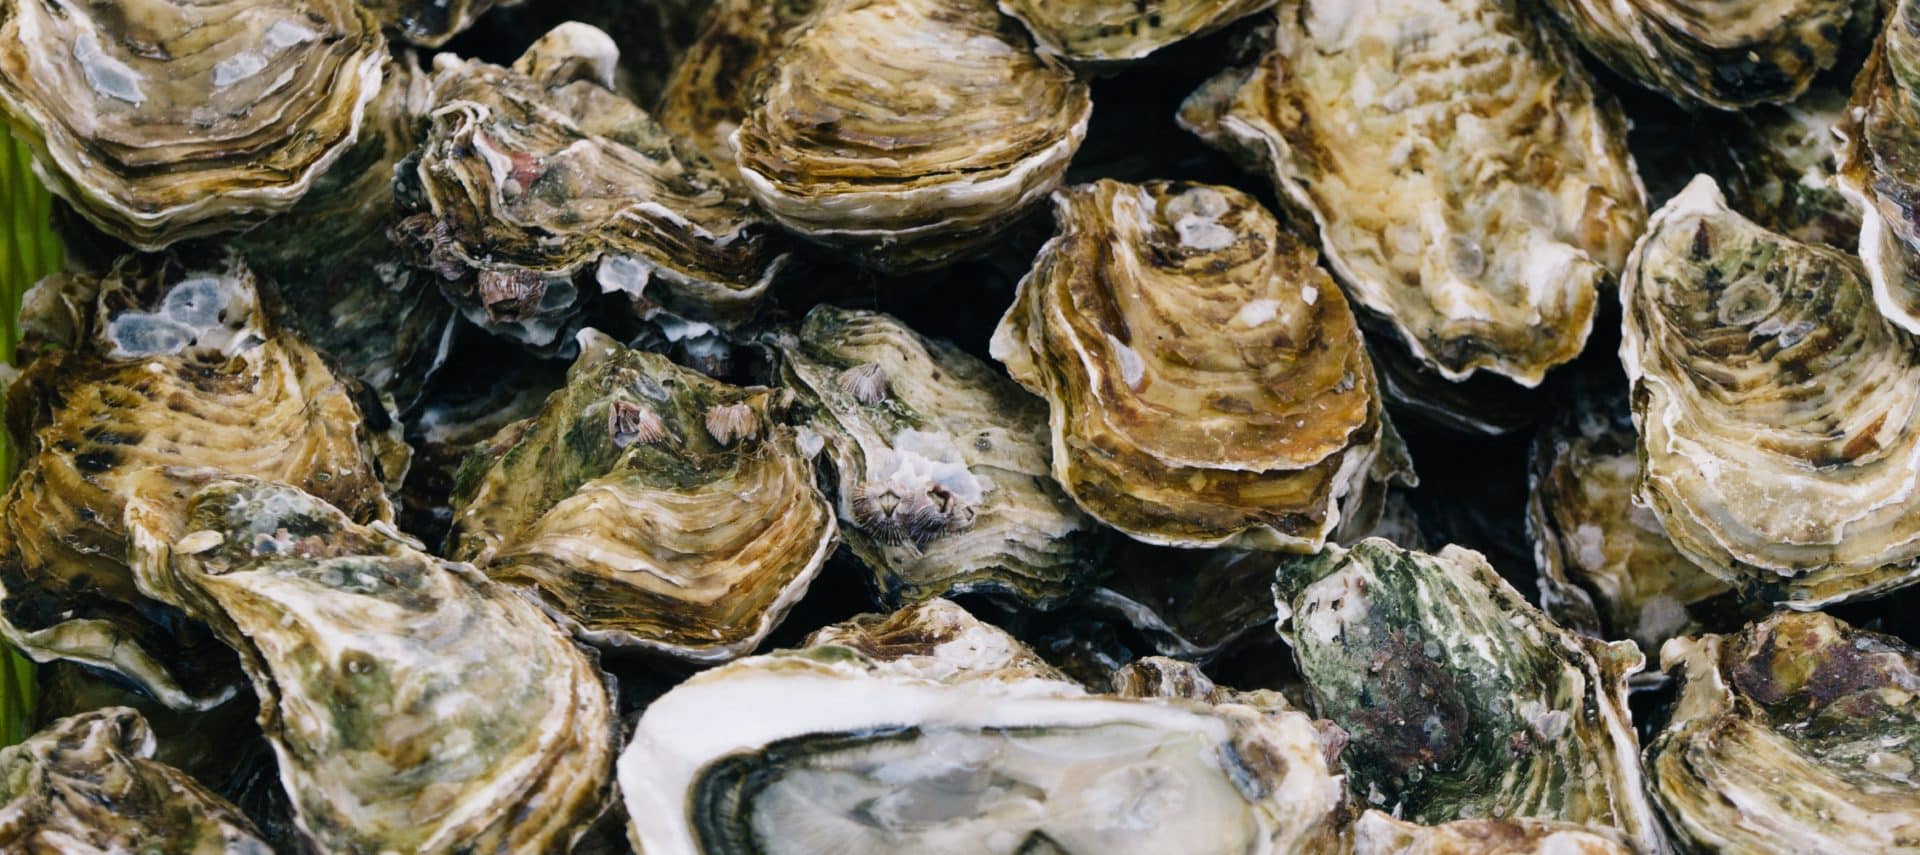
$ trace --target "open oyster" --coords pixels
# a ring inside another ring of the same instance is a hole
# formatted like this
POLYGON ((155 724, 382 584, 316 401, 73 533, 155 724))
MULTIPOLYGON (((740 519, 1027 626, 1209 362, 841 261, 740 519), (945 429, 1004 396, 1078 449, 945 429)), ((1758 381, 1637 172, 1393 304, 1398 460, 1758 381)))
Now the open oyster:
POLYGON ((896 271, 934 267, 985 247, 1057 185, 1083 137, 1092 106, 1087 87, 1064 69, 1037 54, 1016 23, 999 15, 989 0, 832 0, 808 19, 756 76, 751 105, 733 139, 737 166, 762 210, 803 237, 851 252, 869 264, 896 271))
POLYGON ((1873 22, 1877 0, 1725 0, 1703 3, 1690 0, 1547 0, 1545 5, 1555 12, 1588 51, 1617 73, 1688 106, 1702 105, 1728 110, 1790 101, 1806 90, 1817 74, 1835 65, 1849 46, 1848 36, 1857 37, 1873 22))
POLYGON ((1429 827, 1405 822, 1379 810, 1367 810, 1353 826, 1351 855, 1627 855, 1634 851, 1603 829, 1538 820, 1464 819, 1429 827))
POLYGON ((1697 851, 1904 852, 1920 849, 1920 786, 1912 775, 1920 756, 1920 715, 1912 694, 1920 681, 1920 653, 1894 638, 1856 630, 1828 615, 1783 613, 1732 634, 1670 640, 1661 652, 1665 668, 1679 670, 1685 682, 1669 723, 1647 748, 1648 772, 1671 827, 1697 851))
POLYGON ((819 433, 837 476, 837 508, 848 543, 874 574, 875 587, 885 602, 914 601, 951 592, 994 590, 1038 602, 1068 594, 1089 573, 1098 527, 1066 498, 1050 475, 1045 405, 977 359, 948 343, 924 339, 891 316, 821 305, 812 310, 796 331, 776 337, 782 382, 812 407, 811 428, 819 433))
POLYGON ((35 154, 35 170, 47 187, 100 229, 144 250, 157 250, 181 239, 239 230, 292 207, 357 138, 365 105, 378 91, 386 47, 371 16, 350 0, 298 0, 294 2, 145 0, 101 5, 63 0, 10 0, 0 5, 0 107, 35 154))
POLYGON ((1920 89, 1920 3, 1904 0, 1890 4, 1892 10, 1866 66, 1856 78, 1846 121, 1839 128, 1844 141, 1840 147, 1839 188, 1860 206, 1863 219, 1858 246, 1878 307, 1891 320, 1910 332, 1920 333, 1920 224, 1916 223, 1915 209, 1920 201, 1920 89))
POLYGON ((305 342, 273 326, 261 311, 252 274, 236 255, 192 254, 126 257, 99 283, 82 277, 50 277, 25 302, 25 371, 8 390, 8 420, 25 465, 0 502, 0 635, 36 659, 65 658, 120 672, 175 708, 216 704, 233 688, 221 666, 232 660, 198 628, 139 592, 124 563, 126 536, 120 513, 137 481, 145 477, 178 478, 195 469, 279 479, 312 490, 358 520, 392 520, 393 511, 381 479, 394 458, 366 423, 373 410, 305 342))
MULTIPOLYGON (((1335 813, 1343 798, 1313 723, 1301 713, 1269 713, 1242 705, 1087 695, 1075 684, 1042 676, 1004 676, 996 670, 930 670, 924 654, 897 659, 872 656, 829 637, 816 646, 745 659, 694 676, 648 707, 618 765, 636 847, 652 855, 692 853, 862 851, 1142 852, 1322 852, 1335 847, 1335 813), (759 714, 773 703, 779 715, 759 714)), ((931 655, 975 656, 971 646, 941 645, 931 655)))
POLYGON ((436 559, 385 524, 358 526, 338 509, 296 488, 254 480, 213 480, 182 503, 182 487, 156 479, 127 508, 133 564, 143 590, 207 622, 240 656, 261 703, 259 720, 278 757, 280 780, 292 802, 299 831, 317 850, 367 852, 564 851, 602 809, 608 796, 618 725, 607 688, 593 660, 531 602, 505 586, 491 584, 471 566, 436 559))
POLYGON ((18 745, 0 749, 0 849, 18 853, 87 852, 161 852, 182 855, 270 855, 274 852, 240 810, 175 768, 153 761, 156 743, 141 714, 127 707, 112 707, 60 719, 18 745))
POLYGON ((817 488, 812 461, 796 447, 795 431, 780 420, 782 403, 773 389, 734 387, 673 364, 662 356, 630 349, 591 329, 581 332, 581 355, 569 372, 567 386, 549 397, 538 416, 507 426, 468 460, 456 488, 451 555, 479 563, 494 580, 532 590, 555 615, 598 644, 649 649, 702 663, 727 659, 754 649, 805 591, 838 540, 833 507, 817 488))
POLYGON ((991 350, 1017 380, 1049 401, 1053 475, 1090 515, 1140 540, 1168 545, 1315 549, 1343 518, 1389 478, 1408 479, 1382 415, 1376 384, 1357 326, 1341 292, 1315 264, 1315 254, 1251 197, 1230 188, 1167 182, 1132 185, 1106 180, 1056 193, 1057 235, 1043 249, 994 335, 991 350))
POLYGON ((999 0, 1000 10, 1022 21, 1043 51, 1077 62, 1108 63, 1138 59, 1178 41, 1205 34, 1274 5, 1275 0, 1176 0, 1147 4, 1131 0, 999 0))
POLYGON ((1617 829, 1639 852, 1665 851, 1664 840, 1645 792, 1626 697, 1626 678, 1641 668, 1642 658, 1632 642, 1610 644, 1575 635, 1550 621, 1494 572, 1479 553, 1451 545, 1432 555, 1404 550, 1382 539, 1367 539, 1348 549, 1329 547, 1317 556, 1291 557, 1278 573, 1275 591, 1283 636, 1292 648, 1316 709, 1352 736, 1343 758, 1351 791, 1367 803, 1421 823, 1441 823, 1464 817, 1545 819, 1617 829))
POLYGON ((1483 369, 1530 387, 1581 350, 1591 327, 1597 288, 1618 271, 1645 217, 1645 202, 1625 146, 1623 119, 1614 103, 1597 89, 1547 20, 1525 14, 1512 0, 1303 0, 1281 8, 1272 48, 1251 70, 1230 70, 1201 87, 1181 109, 1182 124, 1270 173, 1282 192, 1314 214, 1327 259, 1355 302, 1391 325, 1415 356, 1452 381, 1483 369))
POLYGON ((1729 210, 1711 179, 1701 176, 1654 216, 1623 277, 1621 295, 1625 315, 1621 357, 1630 378, 1644 470, 1638 494, 1658 515, 1675 547, 1695 563, 1755 596, 1804 608, 1873 594, 1920 579, 1920 507, 1912 499, 1920 478, 1920 344, 1874 311, 1860 263, 1840 251, 1781 238, 1729 210))

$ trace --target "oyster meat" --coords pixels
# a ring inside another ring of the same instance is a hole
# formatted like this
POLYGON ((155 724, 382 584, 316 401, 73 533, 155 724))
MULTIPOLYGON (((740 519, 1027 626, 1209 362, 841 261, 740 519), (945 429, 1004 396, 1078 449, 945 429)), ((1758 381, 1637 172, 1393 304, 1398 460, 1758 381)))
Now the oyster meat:
POLYGON ((1049 400, 1053 475, 1090 515, 1140 540, 1167 545, 1316 549, 1347 515, 1392 479, 1412 480, 1383 415, 1372 368, 1343 294, 1315 264, 1315 253, 1254 199, 1232 188, 1165 182, 1133 185, 1106 180, 1056 193, 1057 234, 1042 250, 993 336, 990 350, 1019 382, 1049 400))
POLYGON ((1528 387, 1540 383, 1548 369, 1579 354, 1592 325, 1597 289, 1618 271, 1645 218, 1645 201, 1625 145, 1625 125, 1617 106, 1584 73, 1575 54, 1542 16, 1530 15, 1514 0, 1303 0, 1281 6, 1271 50, 1251 69, 1226 71, 1197 90, 1180 111, 1183 125, 1264 171, 1318 222, 1326 258, 1354 301, 1392 329, 1418 359, 1452 381, 1483 369, 1528 387))
POLYGON ((555 615, 597 644, 648 649, 702 663, 731 659, 755 648, 803 594, 838 541, 833 506, 816 486, 813 462, 797 446, 796 431, 782 420, 783 401, 775 389, 734 387, 678 366, 658 355, 630 349, 589 328, 564 388, 549 396, 539 414, 504 428, 470 457, 456 485, 451 555, 478 563, 496 581, 532 590, 555 615))
POLYGON ((999 0, 1000 10, 1024 23, 1042 51, 1081 63, 1114 63, 1138 59, 1182 40, 1203 35, 1273 6, 1276 0, 1168 0, 1145 4, 1135 0, 999 0))
POLYGON ((36 175, 96 227, 142 250, 157 250, 182 239, 240 230, 292 207, 357 139, 366 105, 379 91, 386 46, 370 13, 350 0, 141 0, 108 4, 55 0, 8 0, 0 5, 0 109, 33 153, 36 175))
POLYGON ((1858 235, 1858 248, 1880 312, 1909 332, 1920 333, 1920 227, 1914 211, 1920 202, 1920 70, 1920 2, 1900 0, 1891 4, 1888 19, 1865 67, 1855 80, 1847 120, 1840 125, 1839 188, 1860 207, 1863 223, 1858 235))
POLYGON ((1659 517, 1675 547, 1695 563, 1757 598, 1804 608, 1867 596, 1920 579, 1920 505, 1912 501, 1920 475, 1920 343, 1875 312, 1860 262, 1841 252, 1775 235, 1730 210, 1712 180, 1702 175, 1653 217, 1628 266, 1621 288, 1624 322, 1621 357, 1633 386, 1633 406, 1644 470, 1637 494, 1659 517))

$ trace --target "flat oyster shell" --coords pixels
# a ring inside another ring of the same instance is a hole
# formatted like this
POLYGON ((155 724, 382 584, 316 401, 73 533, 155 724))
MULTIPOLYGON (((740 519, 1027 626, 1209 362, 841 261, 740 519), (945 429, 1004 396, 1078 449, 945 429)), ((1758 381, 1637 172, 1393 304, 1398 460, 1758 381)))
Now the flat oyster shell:
POLYGON ((1051 477, 1045 405, 979 360, 949 343, 925 339, 891 316, 822 305, 813 309, 794 332, 776 337, 782 384, 798 393, 814 414, 809 421, 837 475, 837 509, 849 545, 873 573, 875 587, 884 602, 895 603, 976 590, 1010 593, 1030 602, 1052 601, 1074 590, 1091 571, 1099 528, 1066 497, 1051 477))
POLYGON ((1053 475, 1089 514, 1139 540, 1166 545, 1314 549, 1323 544, 1342 517, 1390 479, 1412 480, 1391 449, 1372 369, 1345 297, 1315 264, 1314 252, 1250 197, 1230 188, 1167 182, 1132 185, 1106 180, 1059 191, 1055 197, 1058 233, 1042 250, 993 336, 990 350, 1019 382, 1049 400, 1053 475))
POLYGON ((127 507, 133 562, 143 590, 206 621, 239 653, 261 703, 259 721, 277 755, 281 783, 293 803, 296 825, 308 844, 322 851, 384 852, 565 851, 606 805, 619 727, 611 696, 594 661, 532 602, 465 565, 436 559, 387 525, 359 526, 327 503, 292 487, 251 480, 215 480, 187 497, 178 485, 157 482, 127 507))
POLYGON ((1868 596, 1920 579, 1920 513, 1910 498, 1920 477, 1920 345, 1874 310, 1859 262, 1841 252, 1780 237, 1730 211, 1711 179, 1701 176, 1654 216, 1623 277, 1621 295, 1625 320, 1620 354, 1631 382, 1644 474, 1636 496, 1654 509, 1680 553, 1754 597, 1803 608, 1868 596))
POLYGON ((1086 85, 1033 50, 1025 34, 986 0, 834 0, 816 12, 754 79, 752 106, 732 138, 736 164, 760 208, 792 232, 849 253, 865 263, 895 272, 932 268, 984 249, 1057 185, 1084 136, 1092 106, 1086 85))
POLYGON ((159 250, 181 239, 241 230, 293 206, 357 138, 366 104, 379 90, 386 46, 371 15, 349 0, 301 0, 267 3, 256 0, 138 0, 103 5, 62 0, 9 0, 0 6, 0 108, 34 153, 34 171, 48 188, 101 230, 144 250, 159 250))
POLYGON ((1282 191, 1315 216, 1328 262, 1355 302, 1391 325, 1415 356, 1452 381, 1483 369, 1531 388, 1550 368, 1579 354, 1591 327, 1598 288, 1619 270, 1645 216, 1645 201, 1625 145, 1625 123, 1617 108, 1582 71, 1577 57, 1545 20, 1527 14, 1512 0, 1305 0, 1281 8, 1272 49, 1250 70, 1231 70, 1202 86, 1180 111, 1183 125, 1268 172, 1282 191))
POLYGON ((1866 65, 1855 79, 1846 122, 1840 125, 1839 188, 1862 209, 1863 223, 1858 235, 1858 253, 1865 266, 1880 312, 1909 332, 1920 333, 1920 225, 1916 225, 1914 210, 1920 202, 1920 166, 1916 166, 1920 143, 1920 34, 1914 27, 1920 20, 1920 4, 1903 0, 1891 3, 1889 17, 1866 65))
POLYGON ((450 555, 479 563, 494 580, 529 589, 558 617, 595 643, 652 650, 697 662, 723 661, 757 647, 806 590, 838 540, 833 507, 816 486, 813 462, 796 447, 795 430, 780 421, 779 395, 767 388, 730 386, 587 330, 565 388, 550 395, 538 416, 505 427, 468 459, 456 487, 450 555))
POLYGON ((153 760, 157 743, 138 711, 125 707, 111 707, 60 719, 19 744, 0 749, 0 848, 10 852, 164 852, 173 855, 270 855, 273 851, 241 811, 175 768, 153 760))
POLYGON ((1920 653, 1895 638, 1857 630, 1825 614, 1782 613, 1732 634, 1670 640, 1662 650, 1663 665, 1683 677, 1682 693, 1669 723, 1646 749, 1649 777, 1672 829, 1696 851, 1877 853, 1920 851, 1920 788, 1912 774, 1920 755, 1920 713, 1913 694, 1920 681, 1920 653))
POLYGON ((1402 549, 1382 539, 1367 539, 1348 549, 1329 547, 1317 556, 1293 557, 1278 571, 1275 592, 1282 635, 1292 649, 1316 710, 1352 736, 1343 758, 1350 790, 1367 803, 1420 823, 1441 823, 1464 817, 1534 818, 1617 829, 1639 852, 1668 851, 1639 769, 1639 750, 1626 701, 1626 679, 1641 667, 1642 657, 1632 642, 1604 643, 1566 631, 1530 605, 1475 552, 1452 545, 1432 555, 1402 549))
POLYGON ((1606 830, 1563 823, 1524 819, 1464 819, 1429 827, 1405 822, 1379 810, 1367 810, 1354 825, 1351 855, 1630 855, 1633 851, 1606 830))
POLYGON ((120 513, 139 478, 208 470, 286 480, 334 502, 355 519, 391 521, 394 512, 382 480, 391 450, 367 426, 369 410, 311 346, 272 325, 261 310, 252 274, 235 254, 127 256, 101 282, 74 276, 49 278, 27 299, 25 371, 8 389, 8 422, 25 463, 0 503, 0 635, 36 659, 65 658, 123 674, 175 708, 216 705, 234 689, 221 664, 232 661, 201 629, 138 591, 123 559, 127 543, 120 513))
POLYGON ((1025 24, 1042 51, 1081 63, 1107 64, 1135 60, 1180 41, 1203 35, 1273 6, 1276 0, 1166 0, 1154 3, 1141 3, 1136 0, 998 0, 999 9, 1025 24))

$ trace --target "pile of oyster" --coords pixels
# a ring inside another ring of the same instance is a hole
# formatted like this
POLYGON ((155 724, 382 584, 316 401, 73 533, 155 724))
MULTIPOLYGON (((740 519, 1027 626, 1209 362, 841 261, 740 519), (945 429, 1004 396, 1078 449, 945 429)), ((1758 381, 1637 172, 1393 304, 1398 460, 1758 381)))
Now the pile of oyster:
POLYGON ((0 850, 213 853, 1462 853, 1920 852, 1920 592, 1920 481, 1920 0, 147 0, 0 0, 0 109, 50 192, 69 264, 26 294, 3 400, 21 467, 0 501, 0 637, 39 663, 35 735, 0 751, 0 850))

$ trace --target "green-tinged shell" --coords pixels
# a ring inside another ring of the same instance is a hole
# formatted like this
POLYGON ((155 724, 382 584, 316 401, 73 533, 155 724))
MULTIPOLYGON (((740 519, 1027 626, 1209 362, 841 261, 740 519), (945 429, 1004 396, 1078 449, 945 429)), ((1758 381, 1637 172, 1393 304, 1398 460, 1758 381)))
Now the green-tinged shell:
POLYGON ((1142 541, 1175 546, 1239 546, 1270 549, 1314 549, 1389 480, 1412 478, 1384 420, 1372 368, 1345 298, 1315 263, 1315 252, 1251 197, 1231 188, 1168 182, 1133 185, 1105 180, 1056 193, 1057 234, 1042 250, 994 334, 990 349, 1017 381, 1049 401, 1055 479, 1092 516, 1142 541))
POLYGON ((1920 406, 1920 344, 1875 311, 1860 263, 1842 252, 1777 236, 1728 209, 1711 179, 1701 176, 1653 217, 1621 281, 1624 324, 1621 357, 1633 386, 1633 407, 1644 474, 1637 493, 1653 509, 1680 553, 1753 597, 1805 608, 1876 594, 1920 579, 1920 406))
POLYGON ((1920 853, 1920 784, 1913 775, 1920 758, 1920 652, 1892 637, 1861 631, 1825 614, 1782 613, 1733 634, 1674 639, 1662 649, 1663 666, 1684 681, 1669 723, 1648 746, 1646 762, 1652 786, 1670 825, 1693 852, 1920 853))
POLYGON ((1615 829, 1640 852, 1665 852, 1665 841, 1643 786, 1638 747, 1626 701, 1626 679, 1641 668, 1642 656, 1631 642, 1607 644, 1564 630, 1524 600, 1478 553, 1452 545, 1431 556, 1372 538, 1347 549, 1330 547, 1318 556, 1292 558, 1279 571, 1275 588, 1283 636, 1292 648, 1315 708, 1352 737, 1343 756, 1349 788, 1359 801, 1429 825, 1465 818, 1543 819, 1615 829))
POLYGON ((1920 204, 1920 32, 1914 28, 1920 20, 1920 1, 1899 0, 1890 4, 1888 19, 1866 65, 1856 77, 1846 119, 1840 126, 1838 187, 1861 208, 1862 226, 1858 233, 1858 250, 1880 311, 1905 330, 1920 334, 1920 228, 1914 212, 1920 204))
POLYGON ((157 745, 144 719, 133 708, 112 707, 59 719, 18 745, 0 749, 0 850, 21 853, 86 852, 134 852, 173 855, 271 855, 273 850, 242 812, 177 769, 152 759, 157 745))
POLYGON ((1465 819, 1429 826, 1405 822, 1379 810, 1367 810, 1353 826, 1350 855, 1629 855, 1634 851, 1606 829, 1530 819, 1465 819))
POLYGON ((1229 70, 1201 87, 1180 110, 1182 124, 1270 175, 1281 191, 1314 215, 1327 260, 1354 302, 1393 328, 1412 354, 1451 381, 1484 370, 1529 387, 1580 352, 1592 324, 1598 289, 1617 273, 1645 217, 1645 202, 1625 144, 1625 124, 1617 106, 1594 85, 1549 21, 1513 0, 1295 0, 1280 7, 1270 52, 1249 70, 1229 70))
POLYGON ((1051 477, 1045 405, 975 357, 946 342, 925 339, 891 316, 822 305, 813 309, 795 331, 775 337, 782 385, 796 392, 813 413, 807 424, 820 440, 835 473, 838 515, 848 543, 873 573, 874 588, 886 602, 914 601, 950 593, 985 590, 1011 594, 1029 602, 1054 600, 1076 589, 1091 571, 1100 539, 1097 526, 1068 499, 1051 477))
POLYGON ((278 757, 280 782, 293 803, 299 833, 319 852, 565 852, 602 809, 608 797, 618 724, 610 694, 594 661, 531 601, 466 565, 437 559, 383 523, 361 527, 331 505, 292 487, 253 480, 213 480, 196 490, 155 478, 126 511, 141 588, 207 623, 238 652, 260 702, 259 721, 278 757))
POLYGON ((238 231, 291 208, 358 138, 366 105, 379 91, 386 46, 371 15, 350 0, 296 0, 292 2, 144 0, 106 4, 53 0, 8 0, 0 5, 0 109, 34 153, 36 172, 48 188, 101 230, 144 250, 158 250, 182 239, 238 231))
POLYGON ((1170 0, 1145 4, 1135 0, 999 0, 1000 10, 1025 24, 1042 51, 1079 63, 1108 64, 1139 59, 1182 40, 1200 36, 1273 6, 1276 0, 1170 0))
POLYGON ((929 269, 984 250, 1057 185, 1084 136, 1092 106, 1087 87, 1062 67, 1036 53, 1020 25, 1000 15, 989 0, 831 0, 778 42, 777 56, 744 61, 761 69, 751 80, 750 106, 732 139, 736 165, 760 208, 789 230, 887 271, 929 269))
POLYGON ((382 478, 404 472, 404 454, 394 454, 396 442, 369 429, 376 408, 302 340, 273 326, 261 311, 252 273, 235 255, 195 254, 126 257, 100 282, 72 275, 45 279, 26 300, 24 371, 8 390, 7 420, 25 464, 0 505, 0 634, 37 659, 63 658, 122 673, 174 708, 217 704, 234 689, 230 657, 196 625, 138 591, 125 563, 126 532, 120 515, 138 479, 211 471, 284 480, 330 500, 355 519, 391 521, 394 513, 382 478))
POLYGON ((781 397, 771 389, 723 384, 590 330, 581 334, 581 357, 536 417, 509 425, 470 457, 457 484, 450 554, 478 563, 496 581, 533 591, 554 614, 596 643, 653 650, 694 661, 714 662, 742 655, 760 643, 805 591, 838 540, 833 507, 816 486, 813 462, 796 447, 795 430, 783 422, 781 397))
MULTIPOLYGON (((1862 210, 1841 190, 1836 155, 1836 130, 1844 126, 1848 107, 1845 92, 1821 85, 1787 105, 1758 107, 1731 114, 1714 114, 1715 127, 1726 142, 1720 156, 1713 159, 1714 173, 1728 194, 1730 206, 1770 229, 1799 241, 1850 249, 1857 246, 1862 228, 1862 210)), ((1672 141, 1677 145, 1698 146, 1701 136, 1684 133, 1672 141)))

